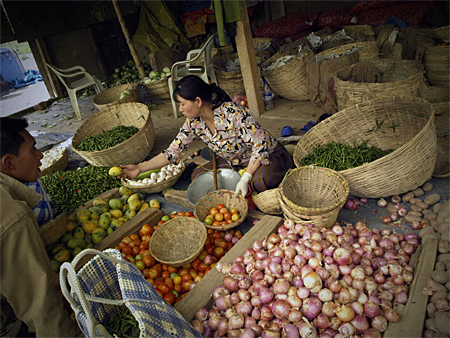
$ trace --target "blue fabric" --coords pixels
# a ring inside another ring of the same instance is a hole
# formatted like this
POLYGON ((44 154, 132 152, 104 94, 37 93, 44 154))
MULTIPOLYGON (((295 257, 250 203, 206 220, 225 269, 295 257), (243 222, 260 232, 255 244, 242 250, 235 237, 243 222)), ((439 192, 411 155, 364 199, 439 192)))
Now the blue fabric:
POLYGON ((405 22, 401 19, 393 15, 390 15, 384 24, 386 25, 393 24, 398 26, 401 28, 406 28, 408 27, 405 22))
POLYGON ((23 78, 21 79, 16 78, 11 80, 12 86, 11 84, 10 88, 19 88, 33 84, 42 81, 42 76, 41 76, 39 71, 35 70, 27 70, 25 73, 23 78))
POLYGON ((23 66, 19 65, 20 60, 18 60, 17 53, 6 48, 0 47, 0 56, 1 54, 0 63, 0 74, 4 81, 11 82, 15 79, 19 78, 23 78, 24 75, 23 70, 23 66))
POLYGON ((34 182, 28 182, 24 184, 31 188, 43 196, 39 203, 32 209, 35 214, 37 218, 38 224, 39 226, 43 226, 47 222, 52 219, 52 214, 54 218, 57 214, 57 210, 55 206, 51 200, 48 201, 51 208, 51 213, 48 207, 47 200, 45 196, 43 187, 39 184, 39 181, 34 182))

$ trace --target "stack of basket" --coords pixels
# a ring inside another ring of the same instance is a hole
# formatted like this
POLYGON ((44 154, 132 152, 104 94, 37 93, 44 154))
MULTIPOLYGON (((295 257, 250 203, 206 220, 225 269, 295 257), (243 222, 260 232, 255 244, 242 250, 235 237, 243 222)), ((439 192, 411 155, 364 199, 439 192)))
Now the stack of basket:
POLYGON ((422 63, 412 60, 397 60, 380 59, 376 60, 366 60, 346 67, 338 71, 334 78, 338 110, 341 110, 359 103, 383 96, 419 96, 419 90, 424 83, 424 72, 422 63), (367 79, 359 79, 355 76, 360 75, 364 76, 365 71, 367 79), (378 74, 368 74, 368 72, 373 72, 376 70, 378 74), (355 70, 360 73, 355 75, 355 70))
POLYGON ((170 99, 170 92, 168 84, 168 80, 167 78, 163 78, 161 79, 147 84, 143 84, 148 91, 154 98, 161 99, 170 99))
POLYGON ((353 168, 340 171, 348 182, 351 194, 359 197, 378 198, 386 196, 399 195, 415 189, 431 178, 435 166, 437 142, 435 123, 434 108, 428 101, 415 97, 382 97, 355 105, 338 112, 317 125, 302 137, 297 144, 294 153, 294 162, 297 167, 301 167, 303 159, 316 147, 333 142, 337 142, 350 145, 359 144, 366 142, 368 146, 375 146, 384 150, 395 149, 394 151, 372 162, 353 168))
POLYGON ((297 223, 305 225, 310 224, 321 227, 328 228, 332 226, 335 222, 341 209, 345 203, 349 193, 348 181, 340 174, 333 170, 326 168, 310 166, 306 166, 290 170, 285 176, 279 187, 279 202, 285 218, 292 220, 297 223))
POLYGON ((436 45, 432 46, 428 46, 425 51, 424 58, 424 64, 426 72, 426 76, 430 83, 435 86, 440 86, 448 88, 450 87, 450 47, 448 44, 450 39, 449 32, 449 26, 444 26, 434 30, 437 35, 444 41, 446 41, 446 44, 436 45))

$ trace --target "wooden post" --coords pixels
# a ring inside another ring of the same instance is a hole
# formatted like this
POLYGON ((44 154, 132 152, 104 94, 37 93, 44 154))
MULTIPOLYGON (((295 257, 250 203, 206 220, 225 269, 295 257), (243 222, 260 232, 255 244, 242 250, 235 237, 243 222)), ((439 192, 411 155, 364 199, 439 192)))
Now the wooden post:
POLYGON ((135 48, 128 30, 126 26, 126 24, 119 7, 118 0, 112 0, 113 4, 123 32, 128 45, 132 56, 141 77, 141 79, 145 78, 146 76, 144 69, 140 61, 135 48))
POLYGON ((248 103, 250 110, 254 113, 255 117, 259 117, 265 110, 258 66, 257 67, 255 52, 253 44, 250 24, 246 5, 245 1, 241 0, 241 12, 242 20, 236 23, 236 44, 241 66, 241 70, 248 103))

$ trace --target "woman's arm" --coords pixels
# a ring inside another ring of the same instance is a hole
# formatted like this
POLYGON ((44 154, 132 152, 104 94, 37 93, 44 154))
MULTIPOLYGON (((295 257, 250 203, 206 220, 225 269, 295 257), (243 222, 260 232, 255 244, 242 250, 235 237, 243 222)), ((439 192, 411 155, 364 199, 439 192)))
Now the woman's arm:
POLYGON ((170 164, 170 161, 166 159, 166 157, 161 153, 149 160, 138 164, 137 165, 133 164, 129 165, 121 165, 122 170, 122 174, 120 177, 128 178, 133 179, 139 175, 140 173, 160 168, 169 164, 170 164))

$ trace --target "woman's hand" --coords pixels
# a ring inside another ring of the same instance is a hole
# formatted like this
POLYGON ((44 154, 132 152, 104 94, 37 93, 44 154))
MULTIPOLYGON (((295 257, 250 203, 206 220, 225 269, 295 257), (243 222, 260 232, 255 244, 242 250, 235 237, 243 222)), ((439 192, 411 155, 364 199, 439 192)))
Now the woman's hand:
POLYGON ((138 165, 132 164, 128 165, 120 165, 120 166, 122 169, 122 174, 118 177, 120 178, 124 178, 133 179, 137 177, 141 172, 140 167, 139 169, 138 165))
POLYGON ((252 178, 252 176, 250 173, 246 172, 244 172, 240 180, 237 184, 235 190, 234 197, 238 197, 239 193, 240 194, 245 198, 249 190, 248 185, 252 178))

